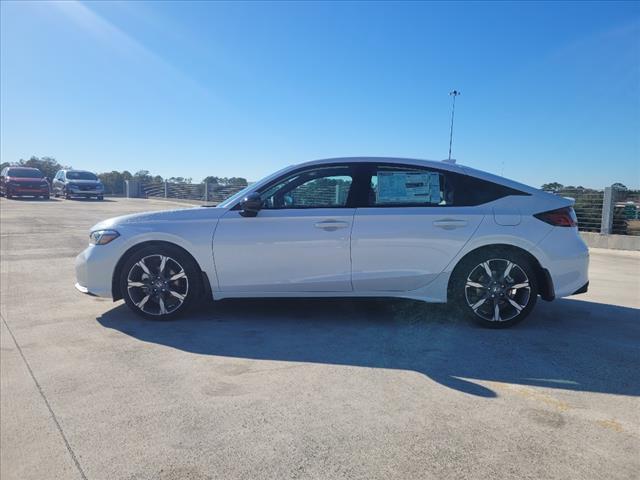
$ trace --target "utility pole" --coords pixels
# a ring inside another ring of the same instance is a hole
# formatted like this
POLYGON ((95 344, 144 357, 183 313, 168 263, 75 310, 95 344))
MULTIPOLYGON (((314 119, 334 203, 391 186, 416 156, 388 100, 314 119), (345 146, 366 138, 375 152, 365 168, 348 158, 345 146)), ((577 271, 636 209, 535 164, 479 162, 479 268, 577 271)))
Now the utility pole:
POLYGON ((455 103, 456 97, 462 93, 456 90, 452 90, 454 91, 449 92, 449 95, 453 97, 452 106, 451 118, 450 133, 449 154, 448 156, 449 162, 451 159, 452 142, 453 130, 454 121, 455 103))

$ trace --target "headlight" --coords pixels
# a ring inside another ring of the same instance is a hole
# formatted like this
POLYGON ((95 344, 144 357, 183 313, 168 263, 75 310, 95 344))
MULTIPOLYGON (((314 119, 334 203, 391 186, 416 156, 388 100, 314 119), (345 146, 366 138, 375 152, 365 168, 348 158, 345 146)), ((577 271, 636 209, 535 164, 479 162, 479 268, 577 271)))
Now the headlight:
POLYGON ((97 245, 104 245, 109 243, 113 240, 119 237, 119 232, 112 230, 98 230, 90 233, 90 244, 97 245))

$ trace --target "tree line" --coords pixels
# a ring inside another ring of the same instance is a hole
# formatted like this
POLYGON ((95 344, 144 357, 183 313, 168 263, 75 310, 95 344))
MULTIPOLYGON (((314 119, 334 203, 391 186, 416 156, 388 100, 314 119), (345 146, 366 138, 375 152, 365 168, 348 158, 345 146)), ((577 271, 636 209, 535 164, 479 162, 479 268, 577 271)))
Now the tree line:
MULTIPOLYGON (((582 191, 595 191, 595 189, 592 189, 581 186, 566 186, 560 183, 556 182, 549 182, 551 183, 546 183, 541 186, 541 190, 557 193, 563 191, 577 190, 582 191)), ((627 187, 623 184, 618 182, 612 185, 613 188, 619 190, 628 191, 627 187)))
MULTIPOLYGON (((191 183, 193 178, 177 177, 170 177, 165 179, 159 175, 153 175, 147 170, 140 170, 132 174, 128 170, 120 171, 113 170, 109 172, 96 173, 98 177, 105 187, 105 192, 112 194, 125 194, 125 180, 136 180, 145 183, 160 183, 165 181, 173 183, 191 183)), ((17 162, 2 162, 0 165, 0 170, 8 166, 16 166, 38 168, 51 183, 56 173, 62 169, 72 169, 73 167, 59 163, 55 158, 46 156, 40 157, 33 156, 27 160, 21 159, 17 162)), ((207 176, 203 182, 225 186, 232 185, 247 186, 247 179, 240 177, 229 177, 207 176)))

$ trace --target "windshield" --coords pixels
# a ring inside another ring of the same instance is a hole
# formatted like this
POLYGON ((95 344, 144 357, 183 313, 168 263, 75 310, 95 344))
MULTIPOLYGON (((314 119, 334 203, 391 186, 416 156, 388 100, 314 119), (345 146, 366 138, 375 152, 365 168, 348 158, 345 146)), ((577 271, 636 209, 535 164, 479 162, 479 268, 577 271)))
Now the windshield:
POLYGON ((35 169, 25 168, 12 168, 7 172, 7 176, 13 177, 32 178, 39 178, 37 179, 43 178, 43 174, 39 170, 35 169))
POLYGON ((91 180, 95 181, 98 180, 96 175, 90 172, 78 171, 68 171, 66 174, 66 178, 70 180, 91 180))

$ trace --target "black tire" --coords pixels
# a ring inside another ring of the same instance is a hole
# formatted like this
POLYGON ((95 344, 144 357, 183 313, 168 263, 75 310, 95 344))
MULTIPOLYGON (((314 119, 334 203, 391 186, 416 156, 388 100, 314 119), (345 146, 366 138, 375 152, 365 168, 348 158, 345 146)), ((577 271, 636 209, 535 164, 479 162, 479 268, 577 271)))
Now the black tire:
POLYGON ((48 200, 50 199, 50 195, 44 195, 43 198, 44 200, 48 200))
POLYGON ((97 200, 102 201, 104 200, 104 197, 102 196, 97 196, 97 200))
POLYGON ((71 194, 65 189, 63 193, 64 194, 64 198, 68 200, 72 199, 71 198, 71 194))
POLYGON ((527 255, 514 251, 506 251, 497 248, 481 250, 464 258, 455 268, 452 274, 449 291, 451 301, 455 309, 485 328, 508 328, 524 320, 535 306, 538 294, 538 286, 536 272, 527 255), (490 278, 485 263, 492 273, 490 278), (505 278, 504 273, 509 268, 509 272, 505 278))
POLYGON ((152 320, 171 320, 187 312, 197 304, 202 294, 202 275, 198 266, 192 257, 179 248, 168 245, 151 245, 133 252, 124 262, 120 275, 120 288, 125 302, 136 314, 152 320), (160 271, 161 257, 167 258, 164 271, 160 271), (170 278, 179 274, 183 271, 185 275, 171 282, 170 278), (140 263, 143 259, 149 273, 145 273, 140 263), (129 280, 137 284, 145 285, 129 287, 129 280), (183 295, 182 299, 175 297, 174 294, 183 295))
POLYGON ((13 195, 11 193, 7 192, 5 196, 6 196, 7 199, 12 199, 13 197, 13 195))

